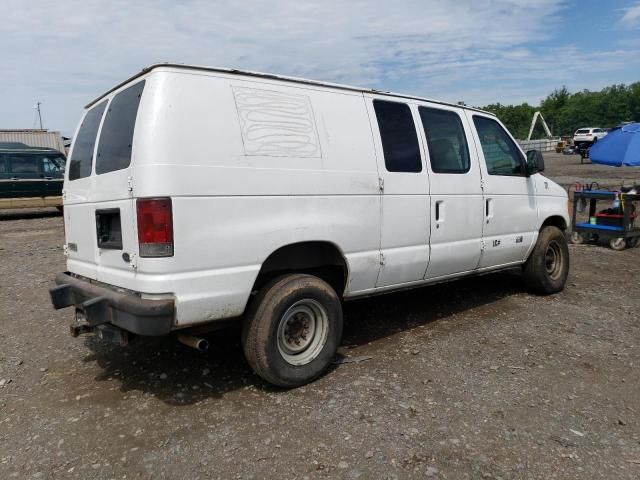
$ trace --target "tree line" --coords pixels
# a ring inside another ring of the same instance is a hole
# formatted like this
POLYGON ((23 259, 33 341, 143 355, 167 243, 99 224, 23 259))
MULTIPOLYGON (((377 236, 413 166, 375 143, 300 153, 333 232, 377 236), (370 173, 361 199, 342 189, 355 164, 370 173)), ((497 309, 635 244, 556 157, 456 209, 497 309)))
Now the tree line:
MULTIPOLYGON (((540 110, 554 136, 572 136, 576 129, 583 127, 595 127, 610 128, 626 121, 640 122, 640 81, 629 85, 620 84, 606 87, 600 91, 593 91, 585 90, 571 94, 565 86, 555 90, 543 100, 539 106, 533 106, 526 103, 514 105, 491 104, 481 108, 496 114, 517 139, 523 139, 527 137, 534 112, 540 110)), ((538 121, 531 138, 543 138, 546 134, 538 121)))

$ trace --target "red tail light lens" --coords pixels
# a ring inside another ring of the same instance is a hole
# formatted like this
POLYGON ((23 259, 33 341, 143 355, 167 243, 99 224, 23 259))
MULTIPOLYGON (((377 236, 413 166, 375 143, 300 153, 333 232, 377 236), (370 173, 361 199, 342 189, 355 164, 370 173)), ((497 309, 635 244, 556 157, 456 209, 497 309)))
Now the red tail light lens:
POLYGON ((173 233, 172 204, 170 198, 146 198, 148 199, 137 199, 137 218, 139 249, 139 253, 141 257, 168 257, 173 256, 173 233))

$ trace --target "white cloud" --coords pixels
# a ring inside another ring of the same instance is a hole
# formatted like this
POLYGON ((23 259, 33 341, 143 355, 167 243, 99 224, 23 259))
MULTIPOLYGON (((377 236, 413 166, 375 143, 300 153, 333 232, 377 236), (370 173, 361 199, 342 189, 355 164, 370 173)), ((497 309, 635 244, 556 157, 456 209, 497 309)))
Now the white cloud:
MULTIPOLYGON (((551 67, 563 55, 577 53, 568 46, 535 54, 529 44, 548 40, 559 23, 564 0, 397 0, 348 1, 326 0, 267 1, 149 0, 79 0, 37 1, 5 0, 0 28, 0 40, 5 68, 0 76, 0 127, 30 126, 33 117, 32 106, 36 99, 42 100, 46 126, 71 132, 80 114, 83 104, 149 63, 169 61, 250 69, 399 91, 478 104, 505 99, 525 89, 526 82, 547 78, 555 83, 551 89, 564 83, 562 71, 551 67), (474 90, 474 99, 461 95, 474 90)), ((571 61, 571 72, 610 69, 616 58, 597 61, 597 51, 587 59, 571 61)))
POLYGON ((640 26, 640 2, 636 2, 636 4, 627 9, 621 20, 622 24, 628 27, 633 27, 640 26))

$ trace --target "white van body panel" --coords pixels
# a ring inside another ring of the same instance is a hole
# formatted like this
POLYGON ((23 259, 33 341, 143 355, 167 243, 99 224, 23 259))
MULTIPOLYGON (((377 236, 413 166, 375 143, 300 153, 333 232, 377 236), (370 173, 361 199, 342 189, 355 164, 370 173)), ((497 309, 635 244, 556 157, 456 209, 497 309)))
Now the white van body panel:
MULTIPOLYGON (((381 214, 380 249, 382 264, 376 287, 381 287, 414 281, 422 280, 429 261, 430 252, 429 241, 430 232, 429 203, 429 180, 424 161, 425 157, 424 144, 419 144, 422 160, 422 171, 417 173, 393 172, 386 171, 382 144, 379 134, 374 134, 375 155, 381 182, 381 214), (407 222, 409 214, 412 221, 407 222)), ((368 94, 367 105, 372 132, 376 132, 378 128, 373 103, 374 99, 387 100, 384 96, 368 94)), ((416 117, 415 107, 410 110, 417 131, 419 128, 419 121, 416 117)))
POLYGON ((129 168, 96 175, 94 162, 91 176, 65 182, 65 230, 69 272, 118 288, 138 292, 143 298, 175 298, 175 329, 243 314, 263 263, 279 248, 303 242, 324 242, 337 248, 347 265, 347 278, 343 296, 349 298, 418 285, 524 262, 546 217, 561 216, 567 225, 566 193, 541 176, 488 178, 471 115, 486 115, 457 106, 330 85, 210 69, 158 65, 88 106, 92 109, 139 81, 145 81, 135 124, 129 168), (453 111, 461 118, 471 157, 471 171, 466 175, 436 174, 431 170, 427 145, 418 110, 421 105, 453 111), (373 104, 376 98, 409 104, 420 144, 421 173, 387 172, 373 104), (174 256, 158 258, 139 257, 136 202, 138 198, 171 197, 174 256), (108 250, 97 247, 95 210, 120 209, 123 249, 108 250), (485 219, 485 199, 494 201, 496 218, 485 219), (514 241, 488 251, 487 242, 513 237, 514 241), (542 182, 548 182, 543 201, 537 197, 542 182), (440 202, 440 219, 435 218, 435 203, 440 202))
MULTIPOLYGON (((467 141, 470 159, 470 170, 465 173, 435 173, 429 160, 429 175, 431 179, 431 260, 425 274, 426 279, 446 278, 475 270, 478 266, 482 251, 483 207, 481 174, 478 155, 474 144, 470 141, 471 129, 461 108, 438 106, 438 109, 453 112, 460 118, 467 141)), ((419 103, 418 106, 435 107, 426 103, 419 103)), ((420 128, 420 132, 425 143, 424 129, 420 128)))

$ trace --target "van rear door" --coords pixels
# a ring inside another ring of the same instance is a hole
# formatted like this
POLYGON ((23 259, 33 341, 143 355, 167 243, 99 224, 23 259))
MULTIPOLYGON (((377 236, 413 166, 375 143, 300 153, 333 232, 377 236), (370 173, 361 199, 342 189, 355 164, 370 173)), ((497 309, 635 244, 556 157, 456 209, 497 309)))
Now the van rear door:
POLYGON ((138 250, 135 227, 135 205, 132 195, 132 166, 134 154, 134 132, 138 109, 145 83, 143 79, 132 85, 124 87, 88 110, 77 133, 71 153, 65 187, 65 222, 69 269, 73 272, 107 283, 127 287, 133 276, 132 264, 123 259, 123 254, 127 253, 131 259, 138 250))

